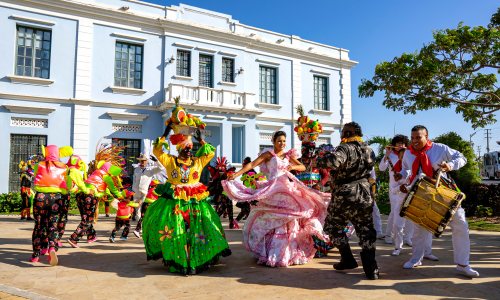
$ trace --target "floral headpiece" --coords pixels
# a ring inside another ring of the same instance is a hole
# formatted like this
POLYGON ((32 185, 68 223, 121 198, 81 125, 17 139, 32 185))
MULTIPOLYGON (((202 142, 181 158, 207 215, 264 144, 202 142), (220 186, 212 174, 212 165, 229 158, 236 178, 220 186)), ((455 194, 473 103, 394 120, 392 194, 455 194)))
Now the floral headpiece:
POLYGON ((172 111, 171 117, 167 120, 165 124, 172 127, 174 134, 170 136, 170 140, 173 145, 176 145, 177 150, 182 149, 189 145, 192 145, 191 137, 197 129, 204 129, 207 125, 197 117, 187 112, 180 104, 180 97, 174 98, 175 105, 172 111))

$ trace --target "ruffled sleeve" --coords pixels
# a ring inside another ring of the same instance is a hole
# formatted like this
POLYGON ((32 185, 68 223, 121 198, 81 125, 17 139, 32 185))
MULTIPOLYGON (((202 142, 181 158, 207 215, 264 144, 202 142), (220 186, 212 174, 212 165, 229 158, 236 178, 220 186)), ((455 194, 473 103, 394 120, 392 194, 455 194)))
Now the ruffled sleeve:
POLYGON ((298 151, 294 148, 293 148, 289 150, 286 155, 289 158, 298 159, 299 157, 298 151))
POLYGON ((198 159, 200 162, 202 166, 202 168, 208 164, 215 155, 215 147, 207 143, 204 144, 204 145, 200 147, 200 148, 195 155, 198 159))

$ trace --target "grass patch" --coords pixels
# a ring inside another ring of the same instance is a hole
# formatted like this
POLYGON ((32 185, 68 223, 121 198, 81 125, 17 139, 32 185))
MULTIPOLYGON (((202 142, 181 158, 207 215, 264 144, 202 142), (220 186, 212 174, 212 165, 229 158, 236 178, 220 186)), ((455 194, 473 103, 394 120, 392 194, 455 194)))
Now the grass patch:
MULTIPOLYGON (((105 209, 104 204, 103 202, 99 202, 99 214, 105 214, 105 209)), ((68 213, 70 215, 80 215, 78 208, 73 208, 75 209, 70 209, 68 213)), ((112 214, 116 214, 116 209, 111 206, 110 207, 109 213, 112 214)))
POLYGON ((489 231, 500 232, 500 217, 492 217, 476 218, 472 217, 474 218, 468 218, 468 220, 469 228, 473 230, 485 231, 489 231))

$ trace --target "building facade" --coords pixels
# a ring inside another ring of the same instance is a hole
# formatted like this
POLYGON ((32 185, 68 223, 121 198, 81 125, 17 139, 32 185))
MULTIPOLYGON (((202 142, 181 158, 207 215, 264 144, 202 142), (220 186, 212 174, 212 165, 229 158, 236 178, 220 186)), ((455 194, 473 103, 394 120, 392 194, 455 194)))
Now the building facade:
POLYGON ((146 150, 147 142, 162 134, 174 97, 180 96, 183 106, 191 113, 198 116, 207 124, 206 139, 217 148, 217 156, 225 156, 236 166, 245 156, 256 157, 261 149, 271 146, 271 134, 277 130, 285 130, 289 144, 298 148, 299 143, 293 129, 297 105, 301 104, 307 114, 325 125, 319 143, 338 143, 340 126, 351 121, 351 93, 350 70, 357 63, 349 59, 347 50, 241 24, 231 16, 186 5, 162 6, 134 0, 0 0, 0 48, 3 58, 0 62, 0 126, 1 156, 6 158, 0 161, 0 193, 18 189, 18 162, 39 151, 42 144, 70 145, 86 161, 93 159, 98 141, 108 141, 127 146, 126 156, 133 157, 146 150))

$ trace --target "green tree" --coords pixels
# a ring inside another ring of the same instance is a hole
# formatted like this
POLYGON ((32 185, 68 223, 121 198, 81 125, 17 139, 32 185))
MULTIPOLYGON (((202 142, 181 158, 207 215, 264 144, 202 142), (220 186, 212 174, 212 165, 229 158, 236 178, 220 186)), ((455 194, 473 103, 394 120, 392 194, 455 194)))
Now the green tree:
POLYGON ((375 136, 367 141, 367 144, 371 145, 376 144, 378 144, 378 150, 376 156, 377 161, 381 161, 381 160, 385 154, 385 147, 391 144, 391 138, 387 138, 382 136, 375 136))
POLYGON ((435 142, 445 144, 454 149, 460 151, 464 155, 467 160, 467 164, 463 167, 456 171, 451 171, 451 176, 455 179, 459 187, 464 187, 473 185, 481 182, 480 172, 474 151, 470 143, 460 137, 457 133, 453 132, 448 132, 450 133, 443 134, 432 140, 435 142))
POLYGON ((384 91, 385 95, 383 103, 386 108, 414 114, 418 111, 436 108, 445 108, 454 107, 456 112, 462 115, 465 120, 471 123, 474 128, 480 127, 496 122, 494 113, 500 109, 500 90, 498 84, 498 74, 500 74, 500 7, 493 16, 488 26, 469 27, 460 23, 456 29, 439 30, 434 32, 434 40, 415 53, 405 53, 389 62, 383 62, 378 64, 375 69, 375 75, 371 80, 363 79, 358 89, 360 97, 372 97, 376 91, 384 91))

